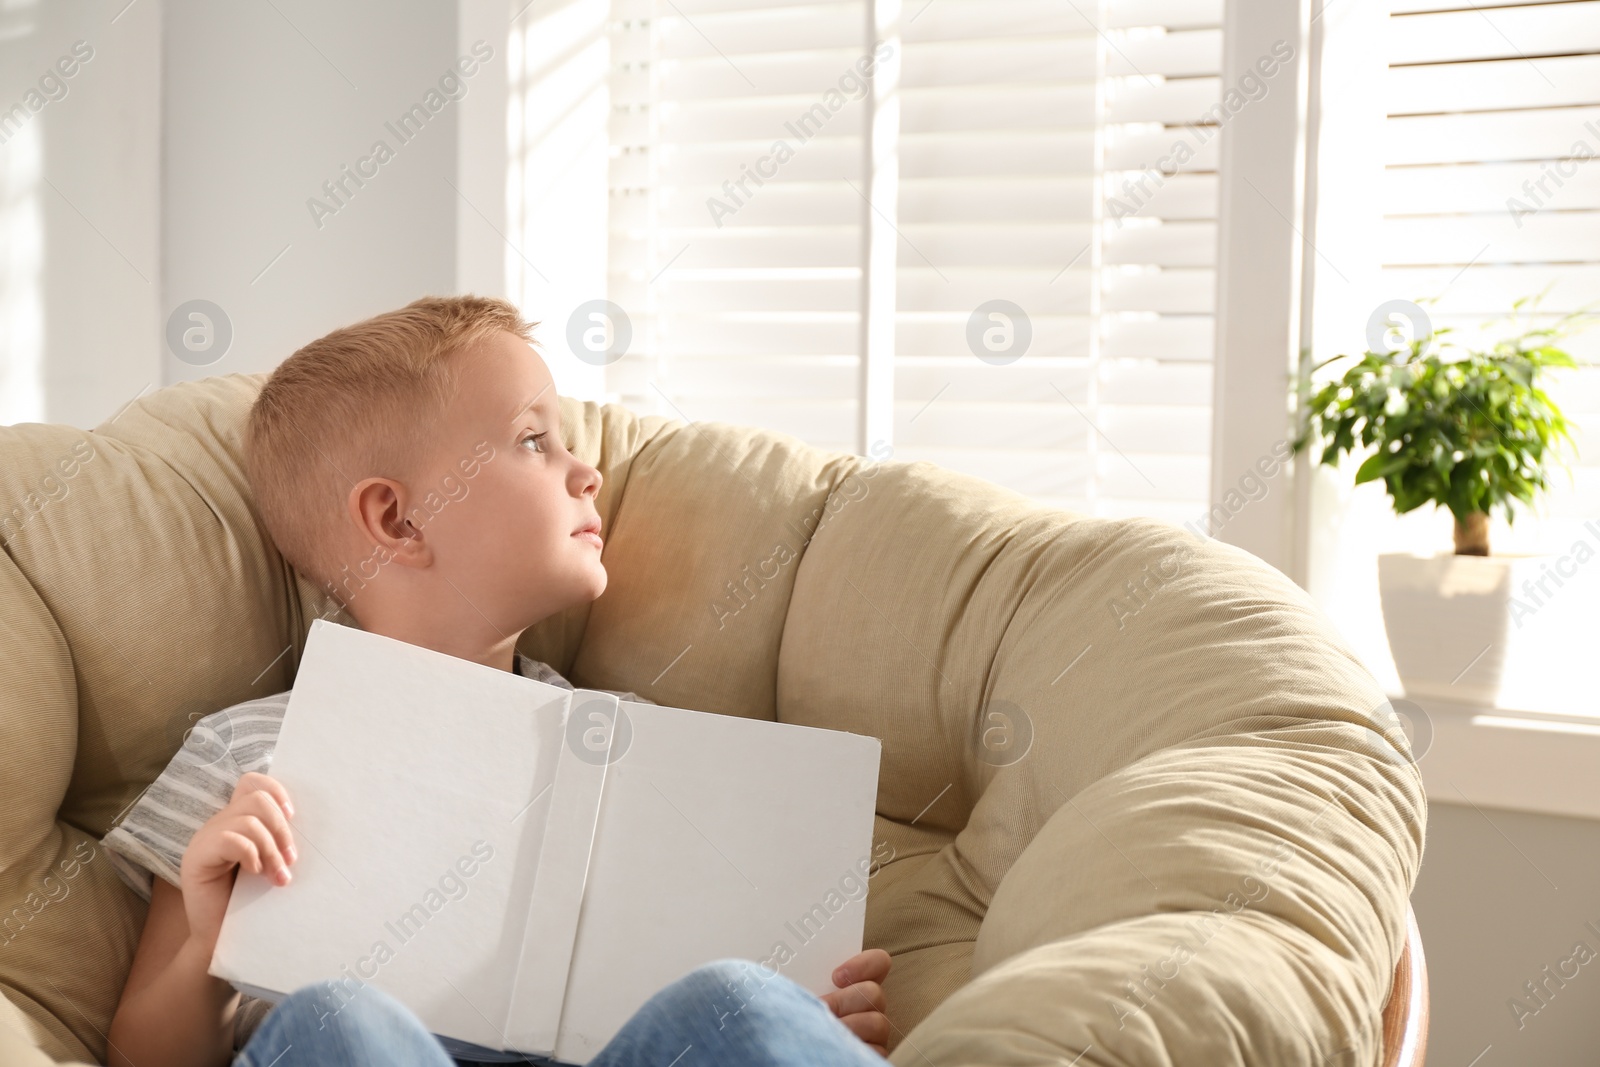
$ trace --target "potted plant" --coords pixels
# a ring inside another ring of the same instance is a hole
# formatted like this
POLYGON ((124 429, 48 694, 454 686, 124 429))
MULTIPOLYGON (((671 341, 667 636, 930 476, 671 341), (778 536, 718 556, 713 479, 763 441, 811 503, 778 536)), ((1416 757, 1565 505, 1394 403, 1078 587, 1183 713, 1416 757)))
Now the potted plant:
MULTIPOLYGON (((1345 456, 1373 449, 1355 473, 1355 484, 1382 480, 1397 515, 1431 504, 1448 509, 1453 519, 1454 552, 1427 556, 1398 553, 1379 556, 1379 586, 1388 641, 1407 694, 1495 704, 1509 659, 1513 599, 1539 561, 1532 557, 1491 557, 1489 517, 1499 511, 1512 523, 1518 505, 1530 505, 1549 488, 1551 470, 1572 440, 1566 418, 1540 385, 1550 369, 1578 366, 1561 341, 1596 321, 1588 310, 1574 311, 1542 326, 1521 317, 1536 310, 1540 297, 1518 299, 1508 317, 1484 325, 1507 324, 1488 347, 1463 347, 1441 338, 1451 330, 1416 330, 1412 340, 1389 351, 1365 351, 1341 376, 1318 386, 1303 406, 1301 432, 1293 447, 1298 454, 1321 442, 1317 463, 1334 466, 1345 456)), ((1347 356, 1339 355, 1316 366, 1315 371, 1347 356)))

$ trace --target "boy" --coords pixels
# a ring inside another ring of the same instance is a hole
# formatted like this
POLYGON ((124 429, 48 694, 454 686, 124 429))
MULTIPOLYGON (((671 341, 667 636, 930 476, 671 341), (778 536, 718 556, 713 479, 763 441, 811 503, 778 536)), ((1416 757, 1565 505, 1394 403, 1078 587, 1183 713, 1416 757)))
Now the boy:
MULTIPOLYGON (((552 376, 531 345, 532 327, 505 301, 466 296, 428 299, 333 332, 299 350, 273 372, 252 409, 245 437, 245 469, 264 525, 286 561, 340 599, 362 629, 570 688, 557 672, 516 652, 517 638, 539 620, 601 595, 607 582, 595 499, 603 476, 565 450, 552 376), (422 507, 444 490, 448 506, 422 507)), ((239 866, 290 886, 295 853, 292 797, 267 771, 289 694, 239 704, 201 720, 167 768, 103 841, 120 874, 151 906, 110 1034, 109 1064, 222 1065, 246 1043, 271 1005, 241 995, 206 971, 239 866)), ((834 972, 841 990, 821 998, 853 1033, 881 1055, 889 1035, 880 984, 890 964, 883 950, 867 950, 834 972)), ((473 1047, 470 1055, 521 1062, 520 1058, 473 1047)))

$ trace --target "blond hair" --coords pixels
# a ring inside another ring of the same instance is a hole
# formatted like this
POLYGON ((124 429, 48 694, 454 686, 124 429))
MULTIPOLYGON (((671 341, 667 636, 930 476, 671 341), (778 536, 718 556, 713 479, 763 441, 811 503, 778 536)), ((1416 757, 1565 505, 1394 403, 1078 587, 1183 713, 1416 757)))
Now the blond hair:
POLYGON ((244 444, 246 474, 264 525, 284 558, 305 576, 331 591, 341 566, 348 491, 361 479, 378 475, 413 485, 425 456, 427 439, 460 391, 461 352, 498 330, 510 332, 533 344, 533 327, 511 303, 500 299, 467 295, 452 297, 424 297, 400 308, 336 330, 302 347, 276 367, 250 410, 244 444))

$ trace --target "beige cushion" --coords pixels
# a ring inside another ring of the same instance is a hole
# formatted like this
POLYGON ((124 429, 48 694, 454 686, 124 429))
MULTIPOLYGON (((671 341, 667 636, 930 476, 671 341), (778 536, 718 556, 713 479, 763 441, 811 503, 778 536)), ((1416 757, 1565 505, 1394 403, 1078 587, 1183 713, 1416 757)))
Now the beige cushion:
MULTIPOLYGON (((1159 523, 1078 517, 927 463, 872 462, 752 428, 641 417, 617 406, 561 401, 568 447, 606 473, 598 504, 607 532, 608 592, 529 631, 518 646, 583 685, 632 690, 661 703, 871 734, 883 739, 875 856, 889 861, 871 880, 865 941, 895 958, 887 986, 896 1064, 1024 1064, 1079 1063, 1375 1063, 1381 1010, 1404 938, 1406 903, 1420 860, 1427 803, 1401 734, 1375 713, 1383 694, 1300 589, 1247 554, 1159 523)), ((6 802, 0 809, 0 992, 0 1061, 19 1064, 97 1060, 142 926, 144 906, 92 846, 163 767, 195 717, 290 685, 309 624, 330 602, 283 563, 255 520, 240 463, 240 427, 264 376, 227 375, 158 390, 93 432, 40 424, 0 428, 0 653, 6 672, 0 703, 6 802)))

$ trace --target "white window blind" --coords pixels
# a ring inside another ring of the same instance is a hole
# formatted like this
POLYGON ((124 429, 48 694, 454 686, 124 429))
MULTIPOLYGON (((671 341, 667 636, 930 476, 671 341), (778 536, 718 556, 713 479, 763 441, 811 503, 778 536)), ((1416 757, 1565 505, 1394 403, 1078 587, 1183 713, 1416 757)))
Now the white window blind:
POLYGON ((883 403, 896 459, 929 460, 1074 510, 1197 520, 1207 509, 1216 225, 1221 0, 939 0, 910 4, 876 27, 863 0, 775 5, 739 0, 612 0, 609 297, 628 313, 635 340, 608 372, 608 388, 637 410, 771 427, 822 447, 861 452, 862 403, 883 403), (871 307, 893 321, 867 349, 862 322, 870 229, 887 225, 893 258, 871 307), (973 314, 994 300, 1016 305, 1026 320, 980 318, 978 327, 1032 333, 1020 358, 969 344, 973 314), (860 61, 890 52, 899 77, 858 98, 860 61), (863 360, 892 367, 893 392, 863 401, 863 360), (893 195, 867 200, 873 177, 894 176, 893 195), (1157 169, 1182 142, 1181 166, 1157 169), (879 106, 868 144, 867 107, 879 106))
POLYGON ((822 448, 856 450, 861 200, 863 140, 861 103, 838 84, 867 50, 861 0, 776 6, 729 0, 614 0, 608 296, 631 316, 635 332, 634 348, 615 365, 609 384, 629 407, 692 419, 745 423, 787 432, 822 448))
MULTIPOLYGON (((1484 320, 1509 311, 1513 300, 1551 287, 1538 320, 1600 300, 1600 162, 1589 157, 1600 155, 1600 1, 1472 6, 1462 0, 1396 0, 1390 18, 1382 259, 1385 290, 1406 299, 1439 298, 1427 307, 1435 327, 1453 326, 1453 341, 1470 341, 1484 320)), ((1495 551, 1564 551, 1583 534, 1583 521, 1600 517, 1600 366, 1559 373, 1552 395, 1574 423, 1579 455, 1572 482, 1558 475, 1541 522, 1519 522, 1496 538, 1495 551)), ((1600 328, 1571 340, 1568 350, 1581 360, 1600 361, 1600 328)))
POLYGON ((901 127, 895 385, 897 458, 924 459, 972 473, 1057 505, 1100 514, 1146 513, 1186 522, 1203 515, 1208 474, 1217 189, 1215 119, 1203 116, 1219 100, 1221 2, 1007 0, 948 3, 938 0, 904 26, 904 113, 901 127), (1010 301, 1028 314, 1032 343, 1017 361, 993 366, 974 356, 966 331, 973 309, 995 298, 1010 301), (1195 156, 1169 177, 1155 166, 1181 141, 1195 156))

